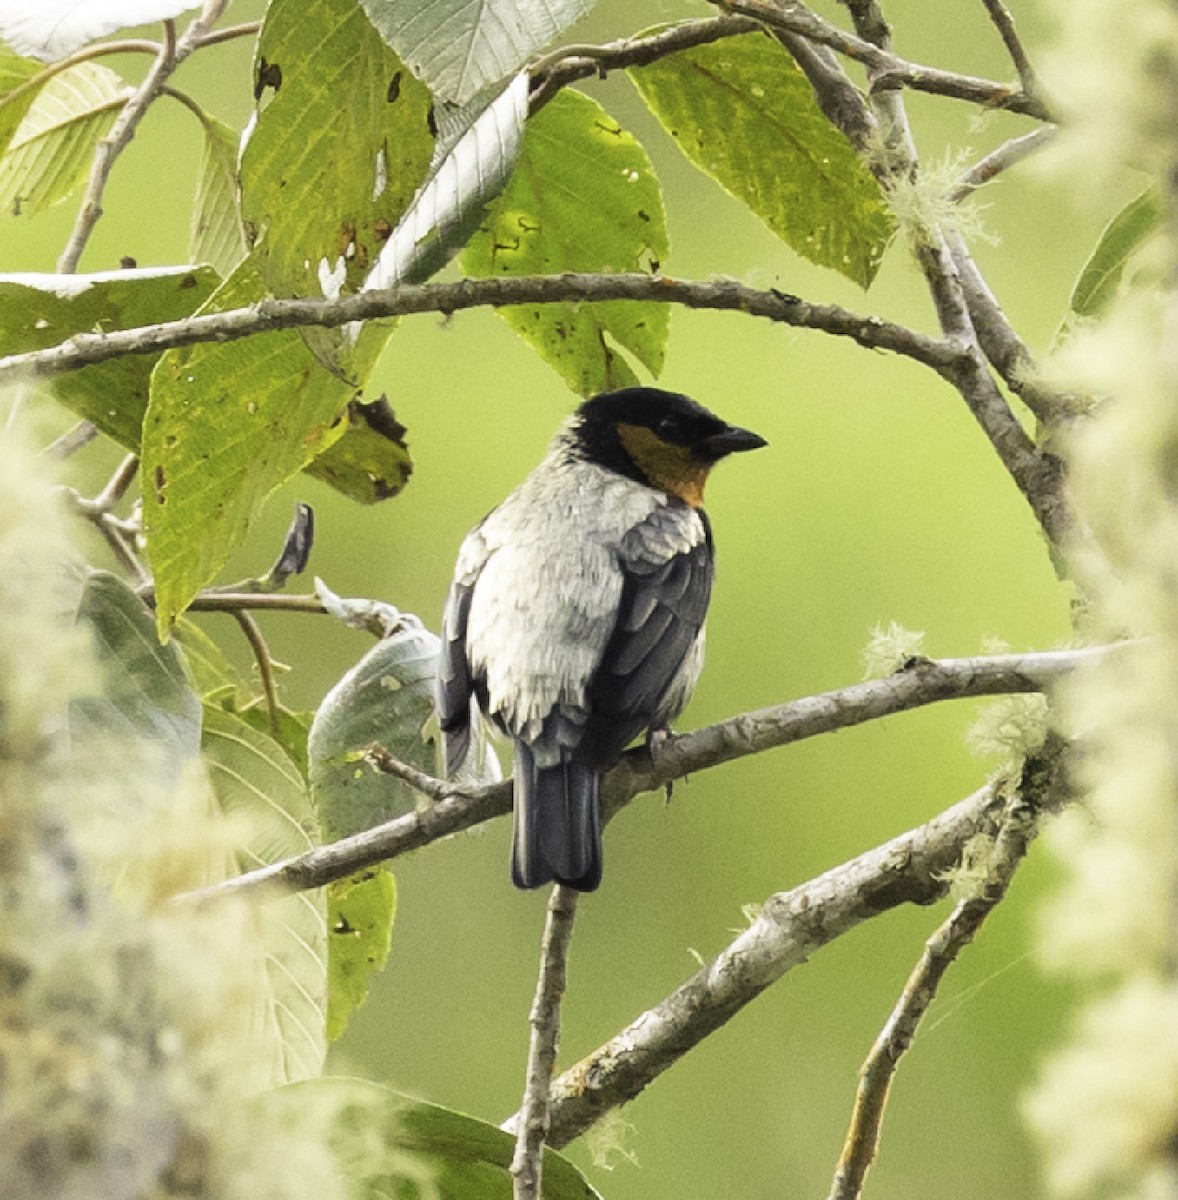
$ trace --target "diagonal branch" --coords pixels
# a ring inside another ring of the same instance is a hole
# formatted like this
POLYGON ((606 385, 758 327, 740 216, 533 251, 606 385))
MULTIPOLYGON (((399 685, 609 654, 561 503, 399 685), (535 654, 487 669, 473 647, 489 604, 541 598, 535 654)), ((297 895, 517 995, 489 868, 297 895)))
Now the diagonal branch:
MULTIPOLYGON (((663 788, 668 782, 729 761, 947 699, 1045 691, 1080 667, 1116 651, 1121 644, 1074 650, 936 661, 919 658, 890 676, 737 716, 713 726, 660 742, 653 756, 643 749, 629 751, 606 779, 604 802, 607 813, 614 813, 638 794, 663 788)), ((284 893, 320 887, 511 811, 511 782, 466 786, 422 776, 392 759, 381 767, 420 787, 435 803, 337 842, 177 897, 187 903, 203 904, 233 895, 284 893)))
POLYGON ((690 308, 740 312, 798 328, 808 328, 851 339, 863 347, 900 353, 944 374, 962 359, 962 351, 950 342, 871 315, 859 314, 838 306, 817 304, 776 290, 758 290, 731 280, 699 282, 642 274, 566 274, 462 279, 456 282, 407 285, 335 299, 267 299, 249 307, 187 317, 180 320, 106 333, 83 333, 47 349, 0 358, 0 384, 28 376, 50 376, 110 359, 207 342, 225 342, 276 330, 308 326, 337 327, 353 322, 431 312, 450 314, 468 308, 525 304, 627 300, 678 304, 690 308))
POLYGON ((1013 17, 1002 0, 983 0, 983 3, 1005 46, 1019 77, 1024 93, 1029 96, 1036 97, 1040 95, 1040 83, 1034 68, 1018 34, 1013 17))
POLYGON ((131 141, 146 111, 161 93, 166 83, 180 63, 202 44, 210 27, 220 16, 228 0, 206 0, 201 14, 191 22, 181 39, 176 42, 174 22, 164 22, 165 38, 156 60, 143 82, 127 100, 109 132, 96 147, 81 207, 69 239, 58 261, 57 270, 61 273, 75 273, 86 244, 103 211, 102 200, 108 178, 117 158, 131 141))
POLYGON ((828 1200, 858 1200, 867 1172, 877 1152, 880 1131, 891 1084, 903 1055, 907 1052, 948 968, 975 936, 988 915, 1004 897, 1016 870, 1025 857, 1036 828, 1036 812, 1024 799, 1025 786, 1006 801, 995 838, 988 846, 983 878, 973 893, 960 900, 949 918, 930 937, 895 1006, 862 1067, 852 1117, 828 1200))
MULTIPOLYGON (((607 1112, 631 1100, 663 1072, 795 966, 805 962, 817 950, 858 925, 904 903, 929 904, 944 896, 949 885, 944 875, 959 861, 966 842, 980 834, 995 837, 1008 805, 1016 797, 1033 812, 1046 811, 1062 803, 1062 789, 1056 785, 1062 749, 1054 740, 1026 763, 1020 779, 996 780, 927 823, 790 891, 771 895, 754 921, 727 948, 659 1003, 553 1082, 550 1101, 550 1144, 559 1148, 577 1137, 607 1112)), ((504 1122, 504 1128, 514 1128, 518 1113, 504 1122)))

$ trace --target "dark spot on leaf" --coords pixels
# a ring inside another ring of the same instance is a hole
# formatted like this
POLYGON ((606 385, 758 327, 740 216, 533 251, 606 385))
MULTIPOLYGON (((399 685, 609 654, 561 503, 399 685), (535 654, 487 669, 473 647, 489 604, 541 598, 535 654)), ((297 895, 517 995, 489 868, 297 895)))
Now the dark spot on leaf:
POLYGON ((181 280, 179 285, 181 290, 188 290, 196 286, 198 281, 194 274, 188 272, 181 280))
MULTIPOLYGON (((136 269, 138 264, 135 258, 129 255, 125 255, 120 258, 119 263, 120 269, 129 270, 136 269)), ((185 286, 182 282, 181 287, 185 286)))
POLYGON ((661 261, 652 257, 650 261, 650 269, 652 274, 658 274, 661 269, 661 261))
POLYGON ((644 222, 650 222, 651 218, 649 214, 640 208, 635 215, 644 222))
POLYGON ((519 228, 524 232, 539 232, 541 227, 537 224, 531 224, 524 217, 519 217, 517 221, 519 228))
POLYGON ((596 127, 606 133, 616 136, 620 136, 623 132, 620 126, 616 125, 607 125, 603 124, 599 121, 595 122, 596 127))
POLYGON ((281 87, 283 77, 281 67, 275 63, 271 63, 263 56, 259 60, 255 81, 254 94, 255 102, 259 101, 265 89, 271 86, 276 93, 281 87))
POLYGON ((155 497, 158 504, 162 505, 166 502, 166 498, 163 492, 166 485, 166 478, 163 465, 156 465, 154 472, 154 481, 155 497))
POLYGON ((436 138, 438 134, 438 126, 434 108, 432 104, 427 112, 427 125, 431 136, 436 138))
POLYGON ((386 241, 391 234, 392 228, 389 222, 383 218, 378 218, 374 221, 373 230, 374 234, 378 241, 382 242, 386 241))
POLYGON ((11 207, 11 213, 14 217, 18 217, 22 214, 23 197, 19 195, 14 197, 11 207))
POLYGON ((401 88, 402 72, 399 71, 395 73, 390 81, 386 94, 386 99, 389 104, 396 102, 400 94, 401 88))
POLYGON ((351 927, 344 915, 341 913, 331 931, 335 934, 340 934, 344 935, 353 933, 357 931, 351 927))

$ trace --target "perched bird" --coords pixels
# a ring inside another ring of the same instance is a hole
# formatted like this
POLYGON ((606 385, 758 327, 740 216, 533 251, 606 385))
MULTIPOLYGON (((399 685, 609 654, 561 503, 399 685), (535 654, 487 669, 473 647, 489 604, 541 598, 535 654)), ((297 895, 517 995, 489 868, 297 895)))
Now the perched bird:
POLYGON ((665 728, 685 708, 702 666, 705 618, 714 576, 712 534, 702 503, 707 476, 718 459, 767 444, 761 436, 723 421, 684 395, 638 387, 602 394, 586 402, 562 425, 542 462, 509 497, 468 534, 461 547, 444 614, 437 692, 446 773, 459 768, 470 747, 471 698, 515 745, 513 878, 518 888, 535 888, 553 879, 583 892, 597 888, 602 868, 598 781, 637 736, 665 728))

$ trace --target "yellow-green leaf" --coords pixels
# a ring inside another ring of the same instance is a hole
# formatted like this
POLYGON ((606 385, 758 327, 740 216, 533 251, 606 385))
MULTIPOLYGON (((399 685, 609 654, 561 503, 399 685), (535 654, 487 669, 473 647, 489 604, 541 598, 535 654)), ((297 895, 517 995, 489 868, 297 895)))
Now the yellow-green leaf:
POLYGON ((202 119, 204 139, 199 178, 193 207, 189 238, 189 252, 192 262, 211 264, 223 278, 230 275, 247 251, 237 192, 238 135, 224 123, 206 114, 202 119))

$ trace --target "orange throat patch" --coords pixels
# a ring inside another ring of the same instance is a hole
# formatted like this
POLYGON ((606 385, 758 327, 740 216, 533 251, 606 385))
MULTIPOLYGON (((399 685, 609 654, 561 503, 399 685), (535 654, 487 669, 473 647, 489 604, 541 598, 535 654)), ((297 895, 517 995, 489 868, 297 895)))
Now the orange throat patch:
POLYGON ((617 427, 620 441, 635 465, 651 485, 681 499, 693 508, 701 508, 704 500, 704 490, 712 464, 697 460, 688 448, 663 441, 654 431, 645 426, 619 423, 617 427))

